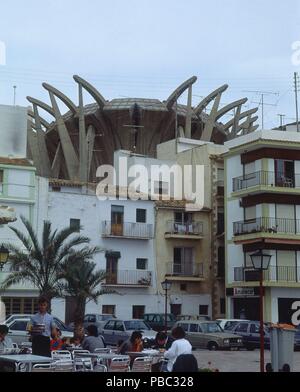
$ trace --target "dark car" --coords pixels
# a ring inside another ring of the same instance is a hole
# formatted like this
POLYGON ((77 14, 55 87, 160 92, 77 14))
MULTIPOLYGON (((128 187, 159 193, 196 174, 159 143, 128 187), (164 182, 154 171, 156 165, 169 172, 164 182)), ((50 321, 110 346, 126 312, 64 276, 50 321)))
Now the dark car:
MULTIPOLYGON (((147 313, 149 314, 144 314, 144 321, 155 331, 163 331, 165 328, 165 314, 159 313, 147 313)), ((168 313, 167 316, 167 330, 171 330, 176 322, 176 317, 172 314, 168 313)))
MULTIPOLYGON (((256 321, 244 321, 238 323, 230 329, 230 332, 237 335, 242 336, 243 342, 245 348, 250 351, 260 347, 260 323, 256 321)), ((268 327, 264 324, 264 338, 265 348, 270 349, 270 336, 268 327)))

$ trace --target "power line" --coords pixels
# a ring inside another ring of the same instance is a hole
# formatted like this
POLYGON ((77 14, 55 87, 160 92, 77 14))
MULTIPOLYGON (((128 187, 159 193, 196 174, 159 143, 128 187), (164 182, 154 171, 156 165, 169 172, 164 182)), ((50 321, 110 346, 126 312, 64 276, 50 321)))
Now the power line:
POLYGON ((261 119, 262 129, 264 129, 264 107, 267 106, 277 106, 277 104, 266 103, 264 97, 270 95, 275 95, 279 96, 279 94, 278 92, 262 91, 251 91, 247 90, 249 91, 243 91, 243 92, 259 94, 261 97, 261 98, 260 102, 252 102, 259 105, 260 107, 261 105, 261 119))
POLYGON ((294 84, 295 98, 296 116, 296 120, 297 132, 299 132, 299 121, 298 104, 298 93, 299 81, 299 77, 297 72, 294 72, 294 84))

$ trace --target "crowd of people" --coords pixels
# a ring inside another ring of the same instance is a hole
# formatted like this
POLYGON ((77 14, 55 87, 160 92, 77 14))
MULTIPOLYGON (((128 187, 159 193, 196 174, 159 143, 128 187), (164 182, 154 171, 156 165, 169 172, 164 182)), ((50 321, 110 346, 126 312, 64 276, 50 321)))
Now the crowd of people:
MULTIPOLYGON (((62 350, 73 348, 79 348, 87 350, 93 354, 97 348, 105 348, 106 344, 104 338, 98 334, 98 330, 96 326, 90 324, 87 328, 87 335, 82 338, 76 337, 69 339, 63 338, 60 329, 57 327, 53 318, 47 311, 48 303, 45 298, 40 298, 38 302, 38 312, 31 318, 27 328, 31 336, 32 346, 32 354, 35 355, 51 357, 51 351, 62 350)), ((153 371, 173 372, 194 372, 198 371, 198 366, 196 358, 192 353, 192 347, 189 341, 185 337, 185 331, 180 327, 175 327, 170 336, 163 332, 158 332, 155 339, 155 345, 151 348, 159 350, 165 360, 153 366, 153 371)), ((125 341, 119 341, 117 345, 117 354, 123 354, 134 353, 143 351, 143 337, 141 331, 133 331, 132 335, 125 341)), ((13 343, 7 335, 9 331, 7 325, 0 325, 0 351, 9 348, 13 348, 13 343)), ((134 355, 131 358, 131 366, 134 360, 134 355)))

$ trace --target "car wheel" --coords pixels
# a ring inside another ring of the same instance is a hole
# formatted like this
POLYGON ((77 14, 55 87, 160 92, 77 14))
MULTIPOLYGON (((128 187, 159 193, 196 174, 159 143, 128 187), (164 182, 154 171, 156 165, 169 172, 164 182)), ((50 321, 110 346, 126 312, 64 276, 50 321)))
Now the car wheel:
POLYGON ((217 343, 215 342, 209 342, 208 345, 208 350, 212 351, 216 351, 218 348, 219 347, 217 343))

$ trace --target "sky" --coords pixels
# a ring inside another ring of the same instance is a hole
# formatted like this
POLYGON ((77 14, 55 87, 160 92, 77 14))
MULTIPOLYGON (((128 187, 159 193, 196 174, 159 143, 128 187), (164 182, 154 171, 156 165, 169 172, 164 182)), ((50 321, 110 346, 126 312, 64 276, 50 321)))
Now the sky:
MULTIPOLYGON (((13 86, 16 86, 16 104, 27 106, 26 96, 31 96, 49 102, 49 96, 42 86, 42 82, 48 82, 65 93, 77 103, 77 86, 71 76, 78 74, 93 84, 106 99, 133 97, 167 99, 174 89, 185 80, 194 75, 199 78, 193 88, 193 104, 197 105, 202 98, 218 87, 226 83, 230 86, 222 98, 221 106, 243 97, 249 97, 245 109, 257 106, 261 99, 260 92, 268 92, 264 98, 265 104, 264 129, 279 125, 279 114, 285 114, 284 121, 288 123, 295 120, 295 97, 293 87, 293 74, 300 71, 300 66, 292 63, 292 44, 300 39, 300 0, 289 0, 285 2, 277 0, 118 0, 49 0, 45 3, 38 0, 2 0, 0 8, 0 39, 6 46, 6 65, 0 65, 0 104, 13 104, 13 86)), ((85 103, 92 103, 92 98, 86 94, 85 103)), ((179 102, 185 104, 186 97, 182 96, 179 102)), ((222 119, 229 120, 232 113, 222 119)))

